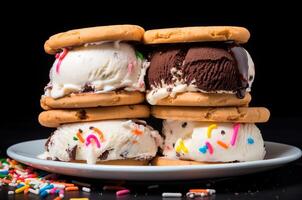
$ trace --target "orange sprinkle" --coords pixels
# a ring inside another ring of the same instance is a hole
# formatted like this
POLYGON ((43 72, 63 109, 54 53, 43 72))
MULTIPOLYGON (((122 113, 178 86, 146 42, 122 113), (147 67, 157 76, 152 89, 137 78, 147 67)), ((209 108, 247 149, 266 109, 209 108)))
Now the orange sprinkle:
POLYGON ((137 140, 133 140, 132 143, 133 144, 135 144, 139 142, 137 140))
POLYGON ((24 194, 27 194, 29 192, 29 188, 27 188, 24 190, 24 194))
POLYGON ((80 189, 76 186, 71 186, 73 187, 66 187, 65 190, 68 191, 77 191, 80 189))
POLYGON ((3 183, 4 183, 8 184, 12 182, 11 181, 6 179, 1 179, 0 177, 0 181, 3 183))
POLYGON ((134 129, 133 131, 132 129, 132 133, 135 135, 141 135, 143 132, 142 131, 138 129, 134 129))
POLYGON ((59 196, 54 199, 52 200, 61 200, 61 198, 59 196))
POLYGON ((75 185, 71 183, 60 183, 66 186, 64 187, 74 187, 75 185))
POLYGON ((85 140, 83 139, 82 134, 81 136, 82 131, 80 128, 79 130, 76 135, 77 135, 77 136, 81 143, 84 143, 85 140))
POLYGON ((228 145, 225 143, 219 140, 218 139, 217 144, 226 149, 228 149, 228 145))
POLYGON ((17 163, 15 160, 11 160, 11 164, 14 165, 18 164, 17 163))
POLYGON ((102 131, 97 128, 93 127, 90 127, 90 129, 96 132, 99 136, 102 142, 104 142, 105 138, 104 140, 104 135, 102 131))
POLYGON ((206 189, 190 189, 189 192, 198 193, 208 193, 208 190, 206 189))

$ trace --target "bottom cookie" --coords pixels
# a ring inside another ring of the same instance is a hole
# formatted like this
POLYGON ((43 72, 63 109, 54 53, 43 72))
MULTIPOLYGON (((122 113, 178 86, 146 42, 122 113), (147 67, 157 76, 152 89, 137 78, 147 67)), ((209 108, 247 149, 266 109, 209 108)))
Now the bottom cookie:
MULTIPOLYGON (((102 161, 98 161, 94 164, 101 165, 117 165, 134 166, 142 166, 149 165, 149 161, 147 160, 138 160, 128 159, 126 160, 116 160, 102 161)), ((78 163, 86 163, 86 161, 82 160, 73 160, 69 162, 78 163)))
POLYGON ((151 165, 156 166, 171 166, 188 165, 201 165, 218 164, 223 164, 223 162, 200 162, 196 161, 184 160, 171 159, 164 157, 156 157, 151 161, 151 165))

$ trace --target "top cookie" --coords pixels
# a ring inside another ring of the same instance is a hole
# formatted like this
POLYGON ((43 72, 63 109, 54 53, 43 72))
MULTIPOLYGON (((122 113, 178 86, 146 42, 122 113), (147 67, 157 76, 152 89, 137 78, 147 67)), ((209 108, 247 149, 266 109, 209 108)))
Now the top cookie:
POLYGON ((110 26, 102 26, 86 28, 70 30, 70 31, 59 33, 52 36, 45 42, 44 46, 45 52, 50 54, 54 54, 60 49, 65 47, 78 46, 82 45, 86 43, 92 43, 104 41, 114 41, 118 40, 129 41, 141 41, 145 30, 141 27, 136 25, 112 25, 110 26))
POLYGON ((144 36, 144 40, 145 44, 173 43, 196 42, 222 41, 227 41, 231 40, 240 43, 245 43, 249 40, 250 35, 249 31, 245 28, 241 27, 225 26, 207 26, 203 27, 202 26, 198 27, 191 27, 173 28, 159 29, 149 30, 145 32, 144 36))

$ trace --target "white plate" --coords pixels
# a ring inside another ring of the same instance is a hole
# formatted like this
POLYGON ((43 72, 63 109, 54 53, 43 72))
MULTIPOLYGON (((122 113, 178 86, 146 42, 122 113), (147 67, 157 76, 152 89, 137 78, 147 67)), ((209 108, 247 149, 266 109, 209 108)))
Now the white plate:
POLYGON ((301 156, 301 150, 296 147, 284 144, 269 142, 265 142, 267 153, 265 160, 254 161, 239 163, 216 164, 195 166, 129 166, 99 165, 92 165, 84 164, 53 161, 37 159, 37 155, 43 152, 46 140, 32 140, 34 141, 23 142, 9 147, 7 151, 8 156, 22 163, 29 165, 33 167, 51 172, 74 176, 78 176, 92 178, 107 179, 130 180, 176 180, 195 179, 221 177, 241 175, 263 171, 279 167, 297 159, 301 156))

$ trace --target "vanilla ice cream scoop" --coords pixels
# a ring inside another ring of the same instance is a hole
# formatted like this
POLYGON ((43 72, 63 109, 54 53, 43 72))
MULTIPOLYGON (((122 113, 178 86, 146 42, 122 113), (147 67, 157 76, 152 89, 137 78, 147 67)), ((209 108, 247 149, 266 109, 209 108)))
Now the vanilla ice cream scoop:
POLYGON ((144 59, 140 53, 135 51, 133 47, 125 42, 108 42, 89 44, 79 47, 75 47, 69 50, 65 48, 61 53, 56 55, 56 59, 50 71, 50 82, 45 89, 45 95, 55 98, 59 98, 72 93, 77 93, 89 91, 98 92, 106 92, 118 89, 123 89, 129 91, 145 91, 144 77, 149 64, 144 59))
POLYGON ((198 122, 190 122, 171 120, 164 120, 163 125, 163 133, 165 140, 164 142, 163 153, 167 158, 209 162, 225 162, 262 160, 264 157, 266 152, 264 146, 264 142, 260 133, 260 130, 253 124, 214 123, 198 122))
POLYGON ((138 160, 150 160, 157 154, 158 147, 162 145, 162 139, 158 132, 141 120, 108 120, 106 121, 90 122, 82 123, 66 124, 59 127, 48 140, 45 145, 46 149, 46 152, 39 156, 39 158, 63 161, 67 161, 82 160, 87 161, 88 164, 94 164, 98 161, 133 159, 138 160))

